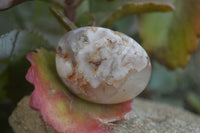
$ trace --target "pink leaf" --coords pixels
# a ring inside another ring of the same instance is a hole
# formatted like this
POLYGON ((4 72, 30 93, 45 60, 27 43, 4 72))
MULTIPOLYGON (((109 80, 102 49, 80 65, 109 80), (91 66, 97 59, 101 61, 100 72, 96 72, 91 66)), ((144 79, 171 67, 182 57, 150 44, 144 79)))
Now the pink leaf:
POLYGON ((112 129, 115 125, 109 122, 112 122, 126 119, 131 110, 131 106, 132 100, 119 104, 109 105, 97 104, 88 102, 81 99, 75 96, 71 93, 68 90, 58 77, 55 66, 55 52, 49 52, 43 49, 39 49, 41 50, 37 50, 37 53, 29 53, 26 58, 31 62, 31 66, 28 71, 26 78, 29 82, 33 84, 35 88, 31 96, 30 106, 34 109, 39 110, 42 115, 45 122, 53 127, 57 132, 68 133, 112 133, 113 131, 112 129))

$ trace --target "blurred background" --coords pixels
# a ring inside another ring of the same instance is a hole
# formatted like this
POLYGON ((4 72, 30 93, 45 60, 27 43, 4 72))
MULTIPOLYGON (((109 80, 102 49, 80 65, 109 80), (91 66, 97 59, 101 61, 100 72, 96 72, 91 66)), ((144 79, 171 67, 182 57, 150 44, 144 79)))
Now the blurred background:
MULTIPOLYGON (((24 56, 29 52, 37 48, 42 47, 53 49, 55 48, 60 37, 69 30, 62 24, 63 17, 68 17, 70 22, 74 22, 78 27, 90 25, 102 26, 125 33, 135 39, 139 44, 144 44, 144 36, 142 39, 140 32, 141 29, 140 24, 141 13, 148 12, 143 10, 123 15, 113 20, 110 24, 101 22, 108 18, 105 14, 106 12, 112 12, 114 8, 109 9, 110 3, 113 6, 125 5, 127 4, 119 0, 108 0, 102 1, 107 2, 108 6, 103 6, 104 3, 93 2, 93 3, 87 0, 81 2, 80 0, 74 12, 72 9, 64 11, 64 16, 58 14, 49 10, 51 8, 62 12, 63 10, 54 5, 59 5, 59 3, 48 2, 47 0, 42 1, 36 0, 22 3, 9 9, 0 12, 0 58, 0 132, 5 133, 11 133, 13 132, 8 123, 8 118, 20 99, 26 95, 30 95, 34 87, 25 80, 25 75, 30 65, 24 56), (116 1, 120 1, 117 3, 113 3, 116 1), (105 13, 102 9, 106 9, 105 13), (99 8, 98 12, 95 11, 99 8)), ((157 60, 155 53, 150 50, 146 49, 150 56, 152 64, 152 74, 150 82, 145 90, 139 97, 159 102, 170 104, 174 106, 181 107, 191 111, 192 113, 200 114, 200 45, 195 46, 196 51, 191 54, 191 57, 184 68, 177 66, 173 67, 173 69, 167 65, 160 64, 160 60, 157 60)), ((157 11, 161 10, 163 14, 167 14, 162 11, 168 11, 168 9, 151 7, 156 9, 151 11, 157 11)), ((64 3, 69 5, 75 1, 69 0, 64 3)), ((131 1, 137 3, 139 0, 133 0, 131 1)), ((160 30, 158 26, 155 30, 160 30)), ((152 38, 156 40, 158 38, 152 38)), ((4 2, 0 3, 0 5, 4 2)))

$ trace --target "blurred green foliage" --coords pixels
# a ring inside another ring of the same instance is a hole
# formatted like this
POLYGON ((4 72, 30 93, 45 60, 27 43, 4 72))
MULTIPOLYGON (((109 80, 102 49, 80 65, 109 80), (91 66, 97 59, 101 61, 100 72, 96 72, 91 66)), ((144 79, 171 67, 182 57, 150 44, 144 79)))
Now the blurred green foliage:
POLYGON ((177 67, 183 67, 187 64, 190 59, 190 54, 195 51, 198 43, 198 39, 197 37, 200 33, 199 26, 200 28, 200 15, 196 12, 200 12, 200 0, 181 0, 183 1, 175 0, 175 7, 177 9, 172 12, 166 13, 155 13, 142 15, 140 19, 141 23, 140 24, 141 29, 140 30, 140 34, 143 41, 143 47, 157 59, 160 63, 165 65, 170 68, 173 69, 177 67))
POLYGON ((200 46, 191 56, 190 62, 188 59, 189 54, 197 48, 197 35, 200 30, 200 16, 193 13, 200 11, 200 0, 193 0, 189 2, 186 0, 181 1, 178 7, 175 3, 176 0, 168 0, 164 1, 160 0, 100 0, 38 0, 23 2, 27 0, 0 0, 0 10, 5 10, 0 12, 0 100, 0 131, 4 133, 8 133, 12 131, 7 122, 8 117, 13 110, 19 100, 25 95, 29 95, 34 87, 25 80, 25 75, 30 65, 26 59, 27 53, 41 47, 54 50, 60 37, 67 31, 76 27, 89 26, 94 25, 107 27, 124 33, 132 37, 146 48, 152 60, 152 76, 149 84, 144 92, 140 96, 153 100, 172 104, 176 106, 182 106, 196 113, 200 113, 200 81, 200 46), (182 64, 173 66, 174 70, 169 70, 166 66, 169 66, 169 64, 174 62, 175 56, 167 56, 172 54, 179 57, 182 53, 182 57, 175 60, 178 61, 186 60, 185 64, 189 61, 185 68, 179 68, 182 64), (165 62, 165 66, 159 64, 158 61, 165 62), (185 10, 184 5, 190 7, 189 10, 185 10), (159 11, 159 14, 146 13, 149 12, 156 12, 159 11), (185 39, 188 35, 190 39, 185 39), (168 13, 161 12, 172 11, 168 13), (181 26, 178 24, 184 22, 181 26), (168 54, 162 54, 163 51, 168 54), (170 34, 174 36, 169 37, 170 34))

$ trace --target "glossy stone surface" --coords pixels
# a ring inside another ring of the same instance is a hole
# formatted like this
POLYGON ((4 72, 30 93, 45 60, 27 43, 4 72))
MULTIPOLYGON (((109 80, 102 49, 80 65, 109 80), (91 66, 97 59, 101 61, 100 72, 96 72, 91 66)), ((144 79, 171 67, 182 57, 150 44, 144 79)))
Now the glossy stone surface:
POLYGON ((122 33, 103 28, 97 27, 84 27, 69 32, 63 36, 59 42, 57 49, 56 59, 56 63, 57 71, 59 75, 62 80, 70 90, 78 96, 86 100, 97 103, 107 104, 111 104, 124 102, 133 98, 143 91, 147 84, 149 80, 151 72, 151 64, 148 56, 144 49, 135 41, 133 39, 122 33))

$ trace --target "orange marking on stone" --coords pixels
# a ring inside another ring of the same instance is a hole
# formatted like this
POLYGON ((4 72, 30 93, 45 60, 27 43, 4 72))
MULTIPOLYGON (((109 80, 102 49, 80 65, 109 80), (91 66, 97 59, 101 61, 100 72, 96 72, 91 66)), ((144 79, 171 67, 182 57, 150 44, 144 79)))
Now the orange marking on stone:
POLYGON ((91 28, 95 33, 98 29, 98 27, 91 27, 91 28))
POLYGON ((61 58, 62 56, 62 49, 59 45, 56 50, 56 52, 61 58))
POLYGON ((63 58, 67 58, 68 57, 68 53, 64 53, 63 55, 62 53, 63 58))
POLYGON ((98 69, 99 68, 94 68, 94 73, 97 73, 98 69))
POLYGON ((137 55, 137 52, 135 52, 134 55, 137 55))
POLYGON ((89 87, 85 84, 81 84, 80 87, 81 91, 86 94, 87 94, 87 92, 85 88, 89 87))
POLYGON ((116 31, 115 30, 114 34, 119 36, 119 37, 123 39, 121 33, 116 31))
POLYGON ((102 47, 98 47, 97 50, 98 51, 99 51, 104 47, 100 46, 102 47))
POLYGON ((68 76, 68 79, 71 81, 75 79, 76 79, 76 75, 75 68, 73 68, 73 70, 72 74, 68 76))

